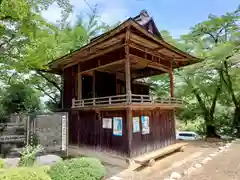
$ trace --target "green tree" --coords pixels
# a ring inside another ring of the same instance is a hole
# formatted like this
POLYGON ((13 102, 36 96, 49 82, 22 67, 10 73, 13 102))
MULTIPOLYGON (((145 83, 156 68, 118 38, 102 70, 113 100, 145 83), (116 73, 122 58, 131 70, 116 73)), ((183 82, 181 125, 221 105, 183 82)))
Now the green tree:
POLYGON ((205 60, 204 62, 199 65, 192 66, 198 69, 197 71, 191 68, 184 72, 184 78, 186 83, 191 90, 195 96, 201 108, 203 116, 205 120, 206 126, 206 135, 212 137, 217 137, 216 133, 214 117, 215 110, 217 103, 217 101, 221 93, 221 89, 223 88, 224 75, 222 74, 224 73, 226 77, 226 66, 224 65, 227 59, 232 52, 236 45, 233 41, 235 41, 238 36, 235 32, 239 30, 239 26, 237 24, 239 20, 239 9, 238 9, 232 13, 228 13, 225 15, 219 17, 210 15, 208 20, 198 24, 193 27, 188 35, 182 37, 186 42, 190 42, 196 45, 194 51, 205 60))
MULTIPOLYGON (((181 69, 181 71, 175 72, 175 76, 176 96, 183 96, 187 103, 187 107, 191 109, 192 113, 187 110, 179 114, 180 116, 194 119, 197 116, 193 116, 192 112, 203 117, 205 121, 206 135, 210 137, 218 137, 216 130, 216 125, 220 123, 216 122, 216 118, 220 118, 216 114, 216 107, 220 107, 219 104, 226 106, 231 106, 234 104, 237 110, 239 89, 237 89, 237 76, 236 63, 231 62, 229 57, 236 56, 239 39, 239 7, 236 11, 220 16, 209 15, 208 20, 202 22, 192 27, 189 34, 181 36, 180 40, 175 40, 167 33, 165 33, 165 40, 185 51, 193 54, 203 59, 203 62, 181 69), (224 93, 227 97, 228 101, 219 98, 223 98, 224 93), (228 95, 223 91, 229 90, 228 95), (228 96, 229 94, 233 97, 232 98, 228 96), (232 85, 235 88, 231 88, 232 85), (236 99, 235 103, 232 103, 236 99)), ((236 115, 238 111, 235 110, 236 115)))
POLYGON ((35 112, 39 110, 40 110, 41 106, 40 99, 40 94, 35 91, 29 86, 23 83, 14 83, 7 87, 6 88, 2 95, 1 103, 6 114, 7 115, 9 115, 13 113, 28 112, 35 112))
POLYGON ((28 71, 32 69, 36 69, 36 71, 31 73, 29 77, 29 82, 37 89, 41 91, 43 95, 48 96, 51 100, 46 104, 51 106, 51 111, 53 107, 61 108, 61 100, 62 88, 61 77, 56 75, 43 72, 49 70, 45 66, 48 62, 62 56, 72 52, 79 49, 86 44, 93 38, 97 35, 105 31, 105 29, 108 27, 101 23, 100 24, 96 14, 92 13, 84 22, 79 16, 75 25, 70 27, 68 23, 62 25, 55 33, 50 34, 46 32, 41 31, 34 41, 26 47, 26 53, 21 59, 17 65, 18 70, 28 71), (55 105, 52 104, 55 103, 55 105))

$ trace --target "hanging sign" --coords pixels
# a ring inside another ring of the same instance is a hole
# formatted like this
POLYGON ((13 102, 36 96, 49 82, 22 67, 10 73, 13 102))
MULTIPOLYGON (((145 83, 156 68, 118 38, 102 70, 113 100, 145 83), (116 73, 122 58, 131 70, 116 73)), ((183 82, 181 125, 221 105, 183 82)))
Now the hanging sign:
POLYGON ((142 134, 149 134, 150 133, 149 120, 149 116, 141 116, 142 130, 142 134))
POLYGON ((113 135, 118 136, 122 136, 122 117, 114 117, 113 120, 113 135))
POLYGON ((133 124, 133 133, 140 132, 140 118, 138 117, 134 117, 132 118, 133 124))
POLYGON ((102 118, 102 128, 108 129, 112 129, 112 118, 102 118))

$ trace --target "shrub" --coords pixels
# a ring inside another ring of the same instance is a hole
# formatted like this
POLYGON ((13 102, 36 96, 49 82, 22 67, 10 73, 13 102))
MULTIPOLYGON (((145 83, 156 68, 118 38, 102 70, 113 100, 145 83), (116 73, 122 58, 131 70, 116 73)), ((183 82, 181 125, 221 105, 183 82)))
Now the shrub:
POLYGON ((49 169, 50 171, 50 166, 46 165, 41 165, 43 166, 37 166, 34 168, 39 168, 37 169, 46 173, 48 173, 49 169))
POLYGON ((4 168, 4 160, 2 159, 0 159, 0 169, 3 168, 4 168))
POLYGON ((42 147, 39 145, 37 146, 27 146, 24 148, 23 149, 21 153, 21 157, 19 162, 19 166, 33 166, 36 160, 36 154, 41 151, 42 151, 42 147))
POLYGON ((51 180, 50 178, 44 171, 37 169, 25 167, 19 167, 21 168, 16 168, 6 169, 2 171, 1 170, 0 176, 0 180, 51 180))
POLYGON ((84 158, 78 158, 59 162, 52 166, 51 167, 48 173, 52 180, 99 180, 105 175, 105 171, 104 167, 98 159, 92 158, 82 157, 84 158))

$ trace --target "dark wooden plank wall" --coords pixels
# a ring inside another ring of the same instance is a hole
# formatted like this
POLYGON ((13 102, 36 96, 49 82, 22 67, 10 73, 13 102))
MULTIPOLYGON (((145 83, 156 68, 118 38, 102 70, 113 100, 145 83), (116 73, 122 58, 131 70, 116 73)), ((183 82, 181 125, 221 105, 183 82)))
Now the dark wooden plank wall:
POLYGON ((135 156, 161 148, 165 147, 175 142, 175 128, 174 115, 173 110, 168 110, 170 111, 164 110, 156 110, 148 111, 144 110, 146 111, 133 111, 133 117, 137 117, 136 116, 140 117, 140 128, 141 126, 141 117, 142 115, 147 116, 149 116, 150 126, 150 134, 141 135, 143 134, 141 132, 133 133, 133 137, 131 147, 131 156, 135 156))
POLYGON ((97 149, 103 151, 113 152, 123 156, 127 156, 128 152, 128 145, 126 119, 126 110, 121 110, 119 111, 104 111, 97 113, 93 111, 73 111, 69 113, 69 143, 73 145, 84 146, 89 146, 92 148, 97 149), (113 136, 113 129, 106 129, 102 128, 102 118, 107 117, 111 118, 116 117, 123 117, 123 136, 113 136))
POLYGON ((145 95, 149 95, 149 86, 140 84, 136 84, 132 83, 131 88, 132 86, 132 94, 138 94, 145 95))
POLYGON ((70 108, 72 105, 72 98, 77 98, 77 65, 65 69, 63 75, 64 80, 63 83, 63 107, 66 108, 70 108))
POLYGON ((83 88, 82 89, 82 98, 85 99, 92 98, 93 94, 93 76, 91 76, 83 75, 82 78, 82 87, 85 87, 83 88))
MULTIPOLYGON (((135 83, 133 83, 132 82, 131 87, 132 94, 136 94, 149 95, 149 89, 150 89, 148 85, 139 84, 135 83)), ((125 82, 117 79, 116 82, 116 93, 117 95, 124 94, 125 94, 125 82)))
POLYGON ((95 87, 96 97, 103 97, 116 95, 116 76, 115 74, 111 74, 104 72, 95 71, 95 87))

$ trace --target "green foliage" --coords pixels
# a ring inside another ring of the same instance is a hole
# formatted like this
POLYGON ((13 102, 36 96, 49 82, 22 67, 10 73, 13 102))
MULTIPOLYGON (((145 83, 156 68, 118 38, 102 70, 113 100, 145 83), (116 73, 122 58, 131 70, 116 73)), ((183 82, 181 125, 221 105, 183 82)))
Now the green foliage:
POLYGON ((49 169, 50 171, 50 166, 46 165, 40 165, 42 166, 38 166, 34 167, 37 168, 41 171, 46 172, 44 173, 48 173, 49 169))
POLYGON ((33 166, 36 160, 36 154, 44 149, 39 145, 37 146, 27 146, 23 149, 21 153, 21 157, 19 162, 19 166, 33 166))
MULTIPOLYGON (((198 131, 198 127, 196 119, 204 119, 205 128, 200 128, 208 130, 206 127, 213 126, 211 129, 216 131, 221 134, 233 132, 234 127, 240 127, 240 113, 240 102, 239 75, 238 77, 240 63, 239 58, 240 50, 240 29, 239 25, 240 13, 240 7, 236 11, 220 16, 209 15, 208 19, 193 26, 188 34, 181 36, 181 38, 177 40, 172 38, 170 34, 166 31, 162 31, 162 35, 165 40, 171 44, 185 51, 193 54, 205 60, 200 63, 192 65, 175 72, 175 96, 181 97, 185 100, 186 108, 182 111, 178 111, 177 114, 178 118, 183 121, 184 126, 181 128, 198 131)), ((164 92, 169 92, 169 81, 162 77, 156 77, 151 79, 159 84, 159 86, 156 90, 156 94, 164 97, 164 92)), ((209 135, 215 135, 215 132, 205 132, 209 135)), ((239 136, 240 134, 240 128, 239 129, 239 136)))
POLYGON ((192 131, 196 132, 201 135, 204 135, 205 134, 205 130, 204 121, 203 119, 198 118, 190 121, 185 122, 187 123, 181 123, 179 129, 179 130, 184 131, 192 131))
POLYGON ((0 174, 0 179, 3 180, 51 180, 51 179, 43 170, 35 168, 21 167, 19 168, 14 168, 4 169, 0 174))
POLYGON ((68 160, 60 162, 57 163, 52 166, 51 167, 49 171, 49 176, 50 176, 52 180, 67 180, 65 179, 74 180, 98 180, 102 178, 105 174, 105 171, 103 166, 99 160, 92 158, 82 157, 84 158, 74 159, 68 160))
MULTIPOLYGON (((46 47, 49 42, 53 41, 57 31, 58 31, 58 27, 54 25, 47 23, 46 20, 41 17, 41 11, 46 9, 53 4, 59 6, 62 11, 62 18, 61 23, 65 22, 65 21, 72 9, 72 7, 69 2, 69 0, 16 0, 1 0, 0 7, 0 22, 1 20, 0 29, 0 37, 1 41, 0 46, 1 51, 0 52, 0 77, 1 85, 9 85, 13 79, 16 81, 24 81, 27 77, 31 77, 32 70, 39 67, 45 63, 46 63, 45 54, 53 53, 55 51, 40 51, 46 47), (36 46, 35 55, 29 50, 29 46, 33 47, 36 46), (25 57, 29 54, 32 55, 32 62, 29 63, 28 59, 25 57), (43 59, 38 58, 38 52, 42 52, 43 59), (38 46, 37 41, 40 40, 39 43, 42 46, 38 46), (49 38, 47 42, 45 38, 49 38), (12 79, 11 76, 15 76, 12 79)), ((53 46, 49 49, 54 50, 54 46, 56 41, 54 41, 53 46)), ((4 112, 2 113, 0 109, 0 114, 6 113, 4 112)), ((44 87, 46 89, 44 85, 39 87, 44 87)), ((50 58, 46 60, 52 60, 50 58)), ((1 102, 0 106, 2 106, 1 102)))
POLYGON ((6 89, 2 95, 2 102, 1 102, 5 111, 7 115, 9 115, 13 113, 26 112, 34 112, 39 110, 40 108, 40 103, 39 94, 30 87, 25 84, 21 83, 15 83, 17 84, 12 84, 8 87, 6 89))
POLYGON ((0 159, 0 169, 4 168, 4 160, 2 159, 0 159))

